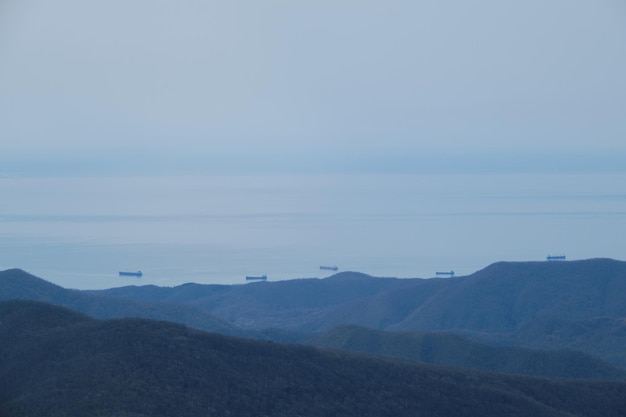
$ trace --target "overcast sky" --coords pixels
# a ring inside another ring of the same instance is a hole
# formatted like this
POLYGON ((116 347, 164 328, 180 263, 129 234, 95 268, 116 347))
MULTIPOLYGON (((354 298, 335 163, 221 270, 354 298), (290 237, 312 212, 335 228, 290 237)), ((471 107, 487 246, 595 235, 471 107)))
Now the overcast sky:
POLYGON ((197 0, 0 0, 0 152, 11 157, 69 160, 92 156, 88 163, 120 153, 141 158, 140 154, 175 156, 179 161, 244 154, 243 164, 258 158, 339 155, 346 161, 351 153, 385 156, 378 163, 394 165, 395 156, 445 154, 446 150, 536 151, 561 149, 591 155, 626 154, 626 2, 619 0, 458 0, 436 1, 305 0, 223 1, 197 0))

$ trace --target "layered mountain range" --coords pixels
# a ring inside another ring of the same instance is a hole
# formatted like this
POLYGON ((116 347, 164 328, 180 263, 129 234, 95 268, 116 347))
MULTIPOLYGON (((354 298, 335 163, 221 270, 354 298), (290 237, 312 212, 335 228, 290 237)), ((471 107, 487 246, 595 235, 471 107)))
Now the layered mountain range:
POLYGON ((493 346, 511 346, 538 349, 567 349, 585 352, 621 367, 626 367, 626 325, 626 263, 606 258, 563 262, 499 262, 468 276, 442 279, 409 279, 379 278, 359 273, 343 272, 324 279, 297 279, 274 282, 261 282, 242 285, 204 285, 191 283, 175 287, 131 286, 98 291, 82 291, 65 289, 19 270, 0 271, 0 299, 30 299, 64 306, 96 318, 138 317, 172 321, 195 328, 229 335, 292 342, 305 342, 339 326, 354 325, 367 329, 390 332, 445 332, 493 346))
MULTIPOLYGON (((224 387, 199 382, 218 362, 227 367, 223 379, 228 380, 230 373, 239 374, 238 384, 257 387, 251 390, 239 388, 233 400, 246 402, 238 415, 259 415, 250 410, 258 406, 275 415, 337 415, 342 400, 323 388, 326 381, 341 385, 332 369, 344 369, 348 380, 385 368, 402 380, 414 378, 416 372, 435 386, 442 380, 454 381, 433 398, 421 391, 426 385, 418 384, 404 390, 391 375, 381 376, 374 386, 363 386, 351 381, 360 404, 344 408, 345 414, 387 415, 378 406, 393 398, 385 407, 403 416, 399 401, 418 408, 407 396, 426 396, 430 408, 455 414, 475 398, 480 398, 469 415, 490 415, 491 409, 508 414, 521 409, 540 415, 623 415, 617 405, 626 395, 626 357, 626 262, 607 259, 560 262, 499 262, 468 276, 442 279, 407 279, 381 278, 353 272, 343 272, 324 279, 305 279, 232 285, 187 284, 175 287, 133 286, 96 291, 68 290, 17 269, 0 272, 0 322, 2 366, 0 370, 0 415, 33 415, 32 403, 44 409, 61 397, 67 408, 102 410, 102 404, 110 404, 119 415, 145 415, 135 401, 156 401, 178 392, 172 410, 193 405, 187 415, 201 415, 208 403, 198 399, 207 388, 219 393, 224 387), (581 391, 591 393, 587 400, 609 403, 604 414, 555 406, 581 391), (325 399, 330 408, 309 413, 298 412, 300 387, 309 386, 308 395, 325 399), (280 374, 276 382, 257 361, 294 370, 296 379, 280 374), (536 393, 528 394, 527 388, 541 383, 520 375, 547 377, 543 390, 555 394, 539 400, 536 393), (488 406, 481 402, 494 395, 493 386, 504 387, 500 399, 514 407, 488 406), (277 386, 285 389, 283 409, 260 399, 258 392, 276 401, 277 386), (462 385, 477 379, 490 382, 471 389, 469 398, 460 394, 462 385), (454 411, 432 399, 453 393, 460 403, 448 404, 454 411), (391 387, 373 401, 364 401, 365 393, 383 386, 391 387), (207 362, 198 375, 187 368, 194 359, 207 362), (118 384, 130 386, 132 395, 115 391, 118 384), (214 352, 216 345, 235 350, 230 354, 214 352), (270 393, 258 387, 258 380, 269 381, 270 393), (92 367, 99 383, 82 374, 92 367), (603 388, 581 380, 605 380, 603 388), (85 396, 92 399, 78 404, 70 399, 85 396), (170 371, 192 376, 185 378, 169 375, 170 371), (95 366, 96 361, 104 361, 108 366, 95 366), (33 402, 18 400, 33 395, 33 402), (143 354, 145 361, 133 362, 143 354), (152 391, 142 384, 154 384, 152 391)), ((225 415, 235 407, 233 402, 212 399, 215 415, 225 415)), ((155 409, 146 415, 162 415, 155 409)))
MULTIPOLYGON (((64 306, 96 318, 137 317, 171 321, 194 328, 228 335, 285 342, 304 342, 315 339, 318 346, 323 333, 333 330, 334 335, 347 325, 359 326, 365 331, 401 332, 453 333, 466 340, 497 347, 519 347, 528 349, 575 350, 589 354, 620 367, 626 367, 626 325, 626 263, 607 258, 565 262, 499 262, 468 276, 442 279, 409 279, 379 278, 359 273, 343 272, 324 279, 297 279, 275 282, 261 282, 242 285, 204 285, 191 283, 175 287, 131 286, 98 291, 68 290, 17 269, 0 272, 0 299, 30 299, 64 306)), ((343 348, 335 339, 328 347, 343 348)))

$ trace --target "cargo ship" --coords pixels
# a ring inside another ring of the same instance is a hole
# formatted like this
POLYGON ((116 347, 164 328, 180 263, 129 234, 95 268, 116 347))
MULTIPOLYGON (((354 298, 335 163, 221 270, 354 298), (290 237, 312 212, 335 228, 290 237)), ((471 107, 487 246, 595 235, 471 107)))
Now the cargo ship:
POLYGON ((129 276, 140 277, 143 275, 141 271, 131 272, 124 271, 120 271, 119 274, 119 276, 129 276))
POLYGON ((267 276, 265 275, 261 275, 263 276, 246 276, 246 280, 249 281, 265 281, 267 280, 267 276))
POLYGON ((452 277, 455 275, 454 271, 450 271, 448 272, 436 272, 436 276, 437 275, 439 276, 444 275, 452 277))
POLYGON ((324 270, 337 271, 338 269, 338 267, 336 266, 320 266, 320 270, 324 270))

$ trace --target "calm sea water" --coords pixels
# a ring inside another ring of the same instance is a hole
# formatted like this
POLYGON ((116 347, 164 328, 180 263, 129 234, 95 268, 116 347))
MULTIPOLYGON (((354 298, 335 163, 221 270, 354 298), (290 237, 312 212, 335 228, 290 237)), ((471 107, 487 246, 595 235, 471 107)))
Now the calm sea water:
POLYGON ((570 259, 598 257, 624 258, 626 229, 626 174, 478 175, 374 175, 210 176, 54 178, 0 178, 0 269, 18 267, 65 287, 84 289, 105 288, 133 284, 179 285, 186 282, 244 284, 246 275, 267 275, 269 280, 328 276, 320 265, 336 265, 340 270, 352 270, 380 276, 432 278, 436 271, 455 271, 457 275, 469 274, 498 260, 543 260, 549 254, 564 254, 570 259), (119 278, 117 272, 143 270, 143 278, 119 278))

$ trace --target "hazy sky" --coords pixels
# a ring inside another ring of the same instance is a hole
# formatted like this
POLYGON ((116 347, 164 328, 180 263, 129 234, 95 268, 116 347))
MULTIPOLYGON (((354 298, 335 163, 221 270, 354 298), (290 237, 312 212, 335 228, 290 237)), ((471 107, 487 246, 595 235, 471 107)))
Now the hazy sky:
POLYGON ((182 271, 192 267, 214 272, 203 279, 217 279, 220 261, 239 279, 246 264, 255 272, 301 276, 310 270, 284 270, 289 261, 298 268, 329 262, 367 272, 413 276, 451 267, 469 273, 494 259, 544 259, 547 253, 567 253, 568 257, 619 256, 623 230, 626 162, 626 1, 622 0, 227 0, 0 0, 0 182, 4 263, 52 277, 99 272, 107 279, 120 268, 157 268, 160 262, 182 271), (175 242, 203 243, 192 260, 184 248, 166 248, 182 256, 177 260, 154 255, 153 245, 175 242), (132 257, 116 246, 129 239, 141 239, 143 257, 123 265, 119 257, 132 257), (239 209, 247 210, 245 219, 227 217, 239 209), (262 245, 267 251, 246 250, 249 244, 262 245), (236 250, 224 245, 239 237, 236 250), (327 175, 288 177, 301 172, 327 175), (377 173, 413 173, 405 177, 377 173))
POLYGON ((52 162, 51 169, 65 166, 69 172, 101 163, 103 171, 121 155, 137 159, 137 164, 160 166, 210 163, 244 167, 257 161, 298 160, 303 164, 328 157, 335 166, 354 163, 350 158, 363 157, 363 163, 392 167, 412 164, 412 156, 445 158, 447 148, 480 153, 523 149, 528 153, 567 149, 570 166, 577 166, 576 155, 591 155, 616 166, 626 150, 626 3, 621 0, 452 0, 444 1, 296 0, 235 1, 179 0, 86 1, 82 0, 0 0, 0 151, 6 175, 19 164, 52 162))

